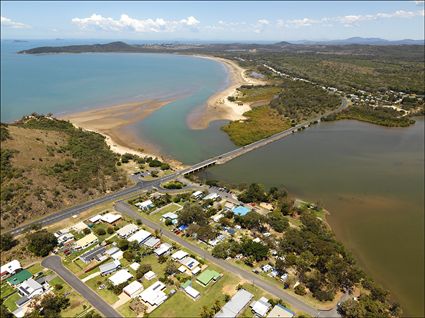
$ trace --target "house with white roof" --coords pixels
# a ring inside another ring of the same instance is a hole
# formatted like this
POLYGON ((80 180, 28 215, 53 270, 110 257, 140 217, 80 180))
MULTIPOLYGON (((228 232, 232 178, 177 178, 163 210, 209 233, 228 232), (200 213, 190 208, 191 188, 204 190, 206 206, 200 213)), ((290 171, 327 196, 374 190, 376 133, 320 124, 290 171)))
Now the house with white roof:
POLYGON ((203 194, 203 192, 201 191, 195 191, 192 195, 192 197, 196 198, 194 199, 199 199, 203 194))
POLYGON ((95 223, 99 222, 102 218, 103 217, 99 214, 97 215, 96 215, 90 218, 89 221, 89 222, 94 223, 95 223))
POLYGON ((261 297, 259 300, 252 302, 250 306, 253 313, 258 316, 261 317, 265 317, 268 311, 270 310, 271 306, 268 299, 264 297, 261 297))
POLYGON ((154 205, 153 203, 150 199, 142 202, 140 202, 136 203, 135 206, 136 206, 141 210, 146 211, 154 207, 154 205))
POLYGON ((159 281, 157 281, 149 287, 142 292, 139 296, 142 301, 152 306, 158 306, 162 304, 167 298, 167 295, 162 291, 165 289, 166 285, 159 281))
POLYGON ((195 259, 191 257, 187 257, 181 260, 180 259, 180 263, 185 266, 185 267, 191 271, 197 267, 200 263, 195 259))
POLYGON ((121 284, 127 281, 133 277, 134 276, 125 269, 122 269, 120 270, 110 277, 109 278, 109 279, 114 286, 120 285, 121 284))
POLYGON ((290 318, 295 317, 295 313, 290 310, 287 308, 279 304, 276 304, 270 312, 267 317, 270 318, 290 318))
POLYGON ((133 234, 134 233, 138 230, 139 230, 138 226, 134 224, 130 223, 131 224, 128 224, 123 227, 116 232, 119 237, 122 238, 126 238, 133 234))
POLYGON ((143 290, 144 288, 142 284, 136 280, 137 281, 134 281, 128 285, 123 289, 123 292, 129 296, 129 297, 134 298, 138 296, 143 290))
POLYGON ((31 299, 35 297, 44 293, 44 290, 42 285, 30 277, 29 279, 20 284, 18 288, 18 292, 22 297, 26 297, 29 299, 31 299))
POLYGON ((19 261, 17 260, 13 260, 10 262, 5 264, 0 267, 0 277, 2 277, 6 275, 13 275, 19 270, 22 268, 19 261))
POLYGON ((144 278, 149 281, 156 277, 156 274, 152 271, 148 271, 148 272, 144 274, 144 278))
POLYGON ((61 246, 69 244, 74 241, 74 235, 71 233, 65 233, 56 238, 57 239, 58 245, 61 246))
POLYGON ((89 229, 88 225, 81 221, 82 222, 79 222, 72 226, 71 229, 72 230, 78 233, 79 233, 86 229, 89 229))
POLYGON ((164 255, 165 254, 171 250, 172 246, 170 244, 166 243, 162 243, 159 247, 154 250, 154 253, 158 256, 164 255))
POLYGON ((174 213, 170 212, 166 213, 162 215, 162 220, 165 221, 169 220, 174 224, 176 224, 178 220, 178 215, 174 213))
POLYGON ((160 243, 160 239, 152 236, 150 237, 146 240, 143 242, 143 246, 144 245, 149 248, 156 248, 160 243))
POLYGON ((101 220, 106 223, 111 224, 115 223, 117 221, 122 218, 121 214, 111 213, 107 213, 101 216, 101 220))
POLYGON ((209 200, 216 200, 220 197, 219 196, 218 194, 213 192, 214 193, 211 193, 207 195, 202 199, 206 201, 209 200))
POLYGON ((106 263, 99 266, 99 268, 101 275, 107 275, 117 270, 121 267, 121 264, 119 260, 113 260, 112 262, 106 263))
POLYGON ((128 241, 131 242, 138 242, 136 243, 141 244, 144 243, 150 236, 151 238, 151 233, 147 231, 143 230, 139 230, 128 238, 128 241))
POLYGON ((191 286, 190 285, 186 287, 185 286, 184 290, 191 298, 195 300, 199 298, 200 294, 200 292, 195 289, 191 286))
POLYGON ((132 263, 129 267, 135 271, 137 271, 140 266, 140 264, 136 262, 132 263))
POLYGON ((182 250, 180 250, 176 252, 171 255, 171 258, 174 260, 181 260, 190 254, 188 254, 188 253, 182 250))
POLYGON ((244 289, 240 289, 222 308, 215 316, 217 318, 234 318, 239 315, 240 312, 246 307, 253 297, 253 295, 244 289))

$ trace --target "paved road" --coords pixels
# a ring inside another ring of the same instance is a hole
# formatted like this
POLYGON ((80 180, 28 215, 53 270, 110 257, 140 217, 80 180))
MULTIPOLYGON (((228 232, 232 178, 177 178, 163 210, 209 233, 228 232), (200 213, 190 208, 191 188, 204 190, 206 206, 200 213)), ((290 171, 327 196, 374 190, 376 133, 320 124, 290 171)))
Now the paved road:
POLYGON ((92 290, 87 286, 77 277, 71 272, 62 265, 60 256, 47 256, 41 263, 42 266, 50 269, 57 273, 59 276, 75 290, 95 308, 105 317, 123 317, 121 315, 99 296, 92 290))
MULTIPOLYGON (((165 229, 158 224, 147 219, 131 208, 127 203, 120 201, 115 206, 116 210, 129 216, 134 219, 139 219, 146 225, 154 230, 157 230, 161 231, 162 235, 176 242, 191 251, 203 257, 207 260, 221 267, 226 271, 231 272, 253 283, 273 295, 292 305, 295 308, 315 317, 319 316, 320 312, 297 298, 287 293, 282 289, 270 284, 259 278, 256 274, 240 268, 222 259, 215 258, 208 252, 197 246, 192 244, 170 231, 165 229)), ((326 317, 326 314, 321 314, 320 317, 326 317)))

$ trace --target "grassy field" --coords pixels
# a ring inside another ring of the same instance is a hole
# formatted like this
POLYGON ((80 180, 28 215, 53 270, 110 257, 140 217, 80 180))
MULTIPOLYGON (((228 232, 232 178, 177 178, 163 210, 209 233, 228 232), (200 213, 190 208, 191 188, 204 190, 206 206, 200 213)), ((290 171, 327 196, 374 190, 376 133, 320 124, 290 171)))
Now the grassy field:
POLYGON ((26 269, 34 275, 35 274, 39 272, 43 271, 44 268, 40 263, 36 263, 33 265, 26 269))
POLYGON ((246 145, 261 139, 266 138, 272 135, 287 129, 291 127, 290 122, 268 106, 260 106, 262 107, 257 107, 245 113, 244 116, 248 118, 244 121, 234 121, 222 127, 223 130, 228 134, 230 138, 236 145, 241 146, 246 145))
MULTIPOLYGON (((210 309, 217 300, 220 301, 220 305, 224 305, 224 294, 232 295, 235 291, 240 279, 234 276, 224 273, 224 276, 214 284, 210 283, 207 287, 203 287, 193 280, 192 287, 199 291, 201 294, 199 298, 195 301, 184 292, 180 290, 157 309, 150 314, 151 317, 193 317, 200 316, 203 305, 210 309)), ((214 269, 222 273, 223 271, 213 266, 209 266, 210 269, 214 269)))
POLYGON ((108 303, 111 304, 115 303, 118 299, 118 296, 116 295, 111 291, 105 288, 100 290, 99 288, 98 290, 99 282, 102 284, 106 283, 108 277, 98 276, 86 282, 86 284, 108 303))
POLYGON ((16 291, 15 293, 5 299, 3 303, 6 307, 7 308, 12 312, 18 308, 16 304, 16 301, 20 299, 21 297, 16 291))
POLYGON ((15 292, 14 288, 7 283, 5 282, 1 284, 0 291, 0 298, 3 299, 7 296, 15 292))

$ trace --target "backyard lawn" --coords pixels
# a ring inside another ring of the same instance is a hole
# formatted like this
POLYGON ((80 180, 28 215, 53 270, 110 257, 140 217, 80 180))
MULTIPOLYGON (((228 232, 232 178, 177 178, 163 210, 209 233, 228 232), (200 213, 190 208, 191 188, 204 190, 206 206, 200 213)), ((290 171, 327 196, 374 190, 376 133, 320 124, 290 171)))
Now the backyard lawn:
POLYGON ((101 284, 106 284, 107 278, 109 277, 100 276, 98 276, 86 282, 86 284, 108 303, 113 304, 119 299, 118 296, 111 291, 106 288, 100 290, 98 287, 101 284))

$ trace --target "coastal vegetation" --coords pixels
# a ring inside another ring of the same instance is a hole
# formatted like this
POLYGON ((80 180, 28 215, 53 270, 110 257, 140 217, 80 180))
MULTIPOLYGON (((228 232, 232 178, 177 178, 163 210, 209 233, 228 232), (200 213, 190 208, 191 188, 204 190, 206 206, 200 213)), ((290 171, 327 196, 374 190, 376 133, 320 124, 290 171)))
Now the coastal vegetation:
POLYGON ((322 120, 329 121, 339 120, 346 119, 353 119, 389 127, 406 127, 411 125, 415 123, 415 121, 409 117, 406 116, 402 117, 400 113, 396 110, 391 108, 377 107, 363 106, 353 106, 339 113, 327 116, 322 120))
POLYGON ((267 106, 259 106, 245 113, 244 116, 248 119, 241 121, 234 121, 222 127, 222 128, 229 136, 234 143, 239 146, 243 146, 253 142, 270 136, 291 127, 289 121, 281 116, 277 111, 267 106))
POLYGON ((71 123, 45 116, 34 114, 12 124, 2 126, 2 136, 8 136, 2 141, 1 154, 1 219, 2 228, 8 228, 19 225, 27 219, 37 217, 54 211, 100 195, 109 191, 114 191, 126 185, 127 181, 124 172, 117 167, 119 158, 109 148, 105 142, 104 137, 96 133, 75 128, 71 123))
POLYGON ((281 90, 278 86, 270 85, 255 86, 249 85, 244 85, 237 89, 238 93, 237 97, 233 97, 234 101, 244 103, 254 104, 258 105, 260 103, 268 104, 281 90))
POLYGON ((284 80, 284 82, 280 85, 281 89, 280 93, 271 101, 270 106, 278 111, 282 115, 289 119, 294 123, 298 123, 329 111, 334 110, 341 104, 341 99, 338 95, 331 94, 319 87, 311 84, 299 81, 284 80))

